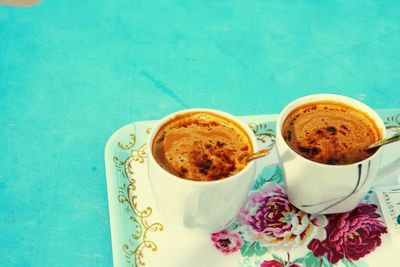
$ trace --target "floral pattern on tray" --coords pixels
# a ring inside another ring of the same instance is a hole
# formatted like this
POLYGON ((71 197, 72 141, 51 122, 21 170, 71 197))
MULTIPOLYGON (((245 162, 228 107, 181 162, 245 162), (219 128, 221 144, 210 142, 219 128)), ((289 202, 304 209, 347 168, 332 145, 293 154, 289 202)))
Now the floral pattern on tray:
MULTIPOLYGON (((285 192, 282 176, 282 172, 279 165, 265 167, 260 175, 254 182, 246 204, 236 220, 227 229, 211 235, 211 240, 219 251, 225 254, 236 253, 241 253, 243 257, 250 257, 257 256, 260 267, 295 266, 329 266, 340 261, 347 266, 365 266, 361 259, 381 245, 381 235, 387 232, 386 227, 381 216, 377 211, 377 206, 373 204, 363 203, 350 212, 339 214, 319 215, 315 216, 303 212, 291 205, 285 192), (291 257, 291 251, 299 247, 309 249, 303 256, 296 258, 291 257)), ((247 259, 242 266, 246 266, 247 259)))
MULTIPOLYGON (((355 266, 368 266, 370 253, 379 248, 387 237, 385 224, 375 203, 373 189, 369 192, 360 206, 349 213, 313 216, 300 211, 289 203, 285 191, 281 170, 276 163, 278 159, 274 158, 258 170, 258 175, 251 187, 248 201, 236 220, 223 231, 212 234, 208 241, 211 250, 225 258, 234 258, 236 263, 230 266, 252 267, 283 266, 299 267, 304 266, 330 266, 334 265, 355 266)), ((146 179, 146 166, 145 141, 154 121, 146 121, 128 125, 116 131, 107 144, 106 150, 107 183, 109 199, 114 265, 128 267, 155 266, 147 263, 151 257, 159 257, 158 250, 159 234, 169 229, 162 229, 162 218, 158 216, 150 195, 146 179), (153 225, 161 225, 158 227, 153 229, 153 225)), ((243 116, 242 118, 256 134, 258 142, 261 146, 269 146, 275 142, 275 124, 276 115, 243 116)), ((400 132, 400 109, 379 111, 387 129, 392 132, 400 132)), ((383 260, 380 255, 378 260, 383 260)))

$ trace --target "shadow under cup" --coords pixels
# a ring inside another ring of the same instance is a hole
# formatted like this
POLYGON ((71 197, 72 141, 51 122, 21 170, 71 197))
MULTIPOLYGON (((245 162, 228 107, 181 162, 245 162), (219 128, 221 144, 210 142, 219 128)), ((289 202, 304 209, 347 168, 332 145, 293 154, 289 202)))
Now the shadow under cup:
POLYGON ((189 180, 181 178, 164 169, 157 161, 154 156, 152 147, 155 138, 158 132, 163 126, 177 117, 187 113, 200 112, 210 113, 226 119, 239 126, 247 134, 253 152, 257 150, 257 145, 255 136, 251 129, 236 117, 222 111, 206 109, 187 109, 168 115, 157 123, 152 129, 149 135, 147 148, 148 154, 148 169, 150 185, 157 207, 165 219, 165 223, 168 228, 176 230, 191 229, 195 229, 205 231, 210 233, 218 231, 222 229, 236 217, 244 203, 251 183, 254 178, 256 166, 254 161, 249 162, 246 166, 234 175, 219 180, 209 181, 201 181, 189 180))
POLYGON ((358 206, 368 192, 378 175, 382 150, 379 147, 376 152, 363 160, 351 164, 343 165, 331 165, 315 162, 304 157, 292 149, 285 141, 282 132, 282 127, 287 116, 294 110, 300 106, 315 102, 324 101, 332 101, 341 103, 349 106, 368 114, 370 118, 374 121, 381 134, 382 138, 386 137, 386 130, 383 122, 377 113, 365 104, 351 98, 343 96, 330 94, 320 94, 302 97, 296 100, 286 106, 278 117, 276 132, 276 142, 279 160, 283 170, 287 193, 290 202, 299 209, 311 214, 321 214, 340 213, 349 211, 358 206))

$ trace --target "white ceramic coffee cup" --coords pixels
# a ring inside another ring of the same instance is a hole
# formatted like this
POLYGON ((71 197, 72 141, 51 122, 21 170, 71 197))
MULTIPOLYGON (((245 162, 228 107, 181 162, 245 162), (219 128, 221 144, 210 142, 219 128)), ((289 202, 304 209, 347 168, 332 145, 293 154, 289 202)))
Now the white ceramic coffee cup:
POLYGON ((250 161, 246 167, 234 175, 220 180, 212 181, 194 181, 184 179, 172 174, 161 167, 154 157, 152 150, 152 144, 157 133, 162 126, 172 120, 177 116, 187 113, 196 112, 205 112, 212 113, 227 119, 238 125, 245 131, 249 138, 253 151, 256 151, 257 142, 254 134, 249 127, 245 125, 242 121, 230 114, 220 111, 208 109, 187 109, 169 115, 160 120, 152 129, 149 135, 148 142, 148 170, 150 183, 156 204, 164 217, 169 227, 176 230, 191 229, 204 230, 211 233, 222 229, 235 218, 245 201, 250 185, 254 178, 256 167, 255 161, 250 161))
POLYGON ((358 101, 351 98, 339 95, 329 94, 318 94, 302 97, 292 102, 285 107, 280 114, 277 122, 276 135, 276 142, 278 154, 283 171, 289 200, 296 207, 308 213, 315 214, 323 214, 347 212, 358 206, 365 196, 375 180, 386 176, 400 168, 400 157, 382 168, 379 168, 382 151, 381 147, 371 156, 359 162, 346 165, 328 165, 312 161, 303 157, 290 148, 285 141, 282 134, 282 126, 289 113, 299 106, 312 102, 328 100, 339 102, 349 105, 368 114, 373 119, 380 130, 383 138, 386 137, 386 130, 383 121, 375 111, 366 105, 358 101))

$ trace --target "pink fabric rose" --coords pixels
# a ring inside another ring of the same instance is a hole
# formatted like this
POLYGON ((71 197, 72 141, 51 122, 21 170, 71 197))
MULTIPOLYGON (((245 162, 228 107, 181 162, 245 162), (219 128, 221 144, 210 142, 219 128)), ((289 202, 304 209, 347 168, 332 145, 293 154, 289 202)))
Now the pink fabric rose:
POLYGON ((314 239, 322 240, 326 238, 326 233, 324 227, 327 225, 328 221, 324 215, 314 216, 303 212, 291 205, 284 191, 279 185, 272 183, 266 183, 263 189, 252 192, 248 202, 241 213, 241 219, 244 225, 248 225, 248 230, 244 231, 245 239, 254 240, 265 246, 271 246, 288 250, 298 246, 307 246, 310 241, 314 239))
POLYGON ((243 242, 239 234, 235 232, 229 232, 226 230, 224 230, 217 233, 213 233, 211 237, 211 239, 213 242, 215 247, 220 251, 225 254, 228 254, 236 252, 242 247, 243 243, 243 242))

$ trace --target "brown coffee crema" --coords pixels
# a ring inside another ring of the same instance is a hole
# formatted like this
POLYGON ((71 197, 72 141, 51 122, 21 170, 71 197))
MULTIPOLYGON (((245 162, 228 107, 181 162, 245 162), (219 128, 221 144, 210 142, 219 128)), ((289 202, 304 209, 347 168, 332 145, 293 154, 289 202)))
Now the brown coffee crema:
POLYGON ((152 145, 152 152, 157 162, 167 171, 182 178, 197 181, 212 181, 222 179, 234 175, 244 168, 247 164, 246 157, 253 153, 253 150, 250 139, 246 132, 238 125, 232 121, 212 113, 199 111, 179 115, 164 125, 163 125, 157 133, 152 145))
POLYGON ((282 127, 282 133, 285 141, 296 152, 306 158, 316 162, 333 165, 343 165, 355 163, 364 160, 377 151, 365 149, 371 144, 381 139, 381 131, 371 117, 367 114, 348 105, 339 102, 331 101, 316 101, 318 102, 309 103, 298 107, 289 114, 285 120, 282 127))

